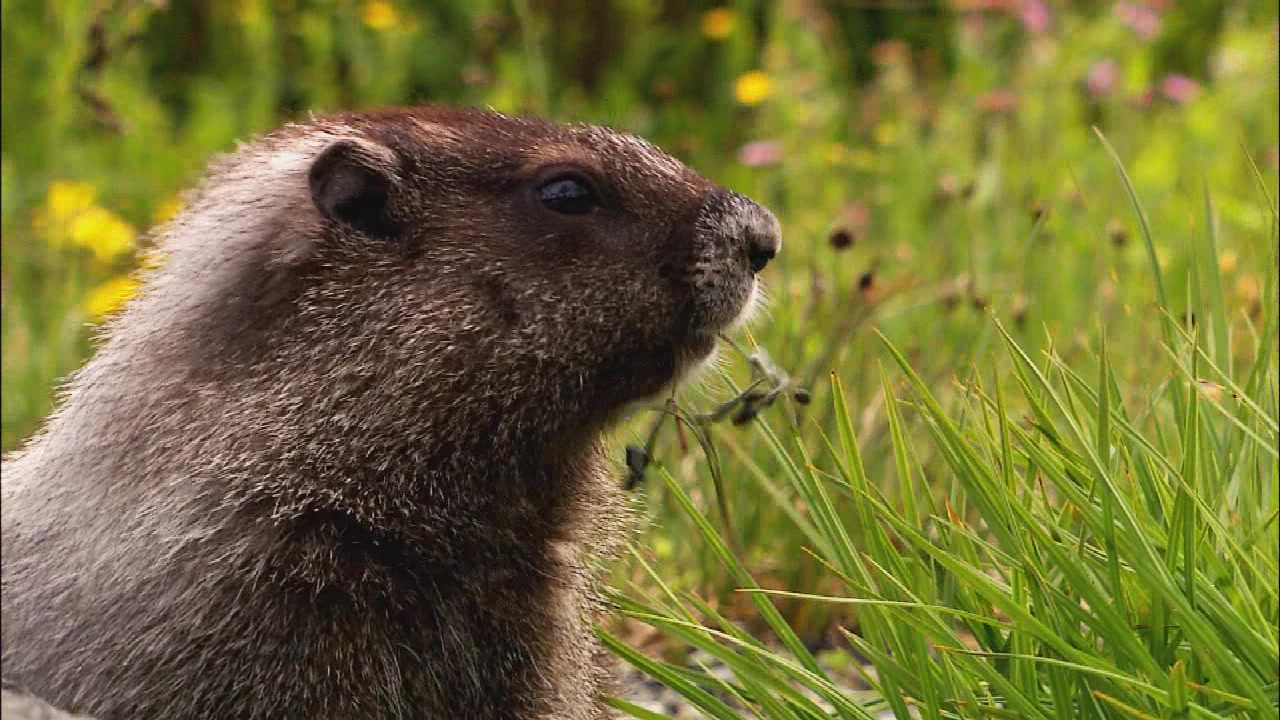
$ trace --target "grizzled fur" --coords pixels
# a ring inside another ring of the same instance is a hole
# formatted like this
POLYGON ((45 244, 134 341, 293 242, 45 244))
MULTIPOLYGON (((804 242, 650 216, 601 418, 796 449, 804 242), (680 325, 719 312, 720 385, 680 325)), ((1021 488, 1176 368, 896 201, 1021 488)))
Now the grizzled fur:
POLYGON ((606 714, 598 698, 607 681, 589 626, 595 610, 590 557, 617 536, 621 504, 599 449, 599 434, 626 404, 655 395, 710 353, 717 333, 742 317, 756 293, 748 252, 777 250, 777 223, 766 210, 711 183, 640 139, 592 126, 566 126, 472 110, 421 108, 333 116, 283 128, 221 160, 158 241, 163 262, 106 332, 96 356, 68 382, 61 406, 42 432, 3 467, 3 673, 5 680, 65 709, 102 718, 594 718, 606 714), (536 188, 567 169, 589 178, 601 202, 589 215, 557 214, 540 204, 536 188))

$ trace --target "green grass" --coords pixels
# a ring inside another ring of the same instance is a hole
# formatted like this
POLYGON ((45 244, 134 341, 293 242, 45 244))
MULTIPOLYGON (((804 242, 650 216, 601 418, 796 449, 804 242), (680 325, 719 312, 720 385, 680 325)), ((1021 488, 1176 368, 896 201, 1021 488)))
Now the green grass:
MULTIPOLYGON (((1049 33, 1027 33, 1015 15, 858 8, 846 3, 732 1, 734 28, 720 41, 699 34, 700 5, 619 2, 546 11, 541 2, 393 2, 400 21, 381 29, 364 22, 369 2, 135 4, 99 16, 92 3, 4 2, 0 7, 4 54, 0 164, 3 345, 1 444, 7 452, 33 432, 52 404, 54 381, 79 365, 90 348, 87 297, 137 264, 137 252, 101 259, 39 222, 52 182, 73 179, 96 187, 95 203, 144 232, 162 206, 234 142, 305 111, 440 99, 612 124, 646 135, 710 177, 768 204, 784 223, 784 251, 764 275, 772 303, 741 344, 747 354, 762 352, 813 400, 805 406, 783 392, 750 423, 664 423, 652 446, 654 462, 635 500, 650 523, 611 577, 628 620, 601 629, 615 651, 697 702, 712 717, 736 717, 747 704, 766 717, 819 716, 803 684, 846 716, 915 705, 923 717, 1275 717, 1277 670, 1277 166, 1276 9, 1273 2, 1180 2, 1162 18, 1162 34, 1148 43, 1121 22, 1111 2, 1055 10, 1049 33), (828 668, 869 661, 877 668, 871 694, 845 696, 828 668), (735 670, 728 685, 681 663, 687 645, 703 647, 735 670), (769 77, 773 94, 754 107, 734 101, 735 79, 755 69, 769 77), (1198 79, 1200 94, 1185 104, 1162 99, 1157 86, 1170 71, 1198 79), (1111 95, 1093 99, 1082 89, 1091 66, 1115 60, 1111 95), (621 643, 636 623, 656 626, 668 641, 644 654, 621 643), (755 168, 738 160, 747 141, 774 142, 779 160, 755 168), (821 640, 832 646, 819 664, 809 649, 821 640)), ((749 363, 730 351, 722 372, 679 395, 679 411, 690 417, 726 401, 751 380, 749 363)), ((617 433, 620 480, 623 443, 646 441, 657 413, 641 415, 617 433)))
MULTIPOLYGON (((795 429, 780 434, 763 422, 756 429, 801 508, 795 523, 810 557, 828 581, 822 594, 765 589, 670 472, 660 472, 665 487, 777 641, 772 646, 692 593, 675 592, 638 550, 635 559, 649 577, 617 600, 625 615, 717 658, 733 671, 733 681, 641 655, 604 630, 601 638, 627 661, 676 690, 711 718, 748 717, 742 706, 770 718, 829 717, 812 697, 820 697, 838 718, 865 718, 885 708, 906 719, 912 706, 922 717, 1111 718, 1277 718, 1277 609, 1277 386, 1274 342, 1260 342, 1239 376, 1224 370, 1199 331, 1183 331, 1165 314, 1169 342, 1151 365, 1151 382, 1122 392, 1105 334, 1100 335, 1091 376, 1078 372, 1053 350, 1033 358, 996 319, 991 321, 1003 347, 990 358, 994 366, 966 380, 954 407, 947 408, 893 343, 881 339, 892 365, 880 373, 892 459, 902 492, 890 498, 868 473, 842 382, 831 378, 837 435, 820 439, 830 452, 824 467, 814 463, 795 429), (841 608, 841 646, 874 666, 872 700, 851 697, 817 660, 774 604, 781 599, 841 608), (942 480, 952 486, 943 511, 916 491, 942 480), (930 451, 941 456, 940 478, 924 477, 930 451), (925 427, 925 442, 910 438, 910 425, 925 427)), ((1274 295, 1259 331, 1274 339, 1278 319, 1274 295)))

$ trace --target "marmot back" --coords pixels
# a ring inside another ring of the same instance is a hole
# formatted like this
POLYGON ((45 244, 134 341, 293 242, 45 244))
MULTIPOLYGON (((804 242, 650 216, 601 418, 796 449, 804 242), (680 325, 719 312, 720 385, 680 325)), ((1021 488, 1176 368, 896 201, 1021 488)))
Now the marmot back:
POLYGON ((106 325, 97 354, 67 383, 63 402, 42 431, 3 468, 3 673, 5 680, 67 711, 101 718, 589 718, 607 714, 599 697, 607 681, 590 628, 596 605, 589 552, 608 548, 617 534, 620 502, 599 451, 599 435, 625 405, 660 393, 713 351, 717 334, 744 317, 757 294, 754 276, 779 248, 778 223, 765 209, 699 176, 643 140, 598 127, 563 125, 472 110, 420 108, 333 116, 283 128, 220 160, 158 241, 163 260, 121 314, 106 325))

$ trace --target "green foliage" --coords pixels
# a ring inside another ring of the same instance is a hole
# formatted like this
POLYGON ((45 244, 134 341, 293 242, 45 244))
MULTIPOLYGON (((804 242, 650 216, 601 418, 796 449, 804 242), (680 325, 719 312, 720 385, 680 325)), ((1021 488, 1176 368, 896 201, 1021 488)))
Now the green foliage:
MULTIPOLYGON (((562 3, 545 0, 121 2, 4 0, 0 152, 3 326, 3 449, 14 449, 50 410, 54 384, 86 357, 90 325, 131 290, 125 274, 144 260, 146 230, 172 213, 209 158, 253 134, 310 111, 435 100, 609 123, 648 136, 709 176, 771 206, 784 223, 784 251, 764 275, 772 303, 743 345, 767 356, 812 396, 807 405, 782 396, 750 424, 667 424, 652 445, 654 464, 636 499, 653 522, 614 576, 626 614, 662 630, 668 654, 699 646, 734 670, 731 682, 627 647, 622 624, 601 631, 615 652, 695 701, 711 717, 736 717, 747 704, 769 717, 853 716, 915 706, 923 717, 1275 717, 1277 605, 1277 169, 1276 4, 1268 2, 872 3, 765 0, 562 3), (825 640, 853 673, 867 660, 877 668, 868 698, 844 691, 812 646, 825 640)), ((747 382, 747 366, 730 353, 724 371, 678 397, 686 415, 712 408, 747 382)), ((618 439, 645 441, 654 416, 641 415, 618 439)))
MULTIPOLYGON (((1182 330, 1165 314, 1170 340, 1151 364, 1153 381, 1122 390, 1105 334, 1098 337, 1092 381, 1054 351, 1032 357, 997 320, 992 322, 1004 348, 997 371, 975 373, 949 410, 893 343, 882 340, 896 372, 880 372, 891 453, 902 492, 890 498, 868 473, 843 384, 832 378, 837 437, 827 440, 828 467, 813 464, 799 435, 783 439, 766 423, 756 428, 809 519, 795 522, 831 588, 824 594, 763 589, 670 473, 661 472, 664 485, 784 649, 771 648, 695 595, 677 592, 640 557, 649 581, 618 601, 624 613, 712 656, 732 669, 733 681, 637 654, 604 630, 600 635, 620 656, 675 690, 712 718, 746 717, 745 706, 770 718, 865 717, 887 707, 899 718, 924 717, 1110 718, 1277 717, 1278 605, 1277 518, 1277 376, 1273 343, 1261 343, 1238 378, 1222 368, 1199 332, 1182 330), (819 663, 772 604, 782 598, 842 608, 841 644, 874 667, 873 699, 858 701, 819 663), (942 457, 941 475, 953 486, 943 514, 919 496, 931 453, 942 457), (922 425, 926 439, 917 443, 907 430, 922 425)), ((1274 334, 1278 314, 1272 301, 1262 327, 1274 334)))

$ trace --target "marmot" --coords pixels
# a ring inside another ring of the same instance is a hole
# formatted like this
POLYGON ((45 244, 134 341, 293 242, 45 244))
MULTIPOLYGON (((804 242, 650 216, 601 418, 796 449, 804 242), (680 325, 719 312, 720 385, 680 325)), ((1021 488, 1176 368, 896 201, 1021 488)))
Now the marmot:
POLYGON ((158 240, 164 261, 146 276, 139 294, 105 328, 97 354, 69 380, 60 406, 36 438, 3 467, 3 675, 8 682, 67 711, 108 719, 263 718, 590 718, 607 714, 600 696, 605 679, 590 625, 596 605, 588 554, 616 534, 620 491, 600 451, 600 434, 625 406, 659 393, 712 353, 718 334, 743 318, 757 295, 755 276, 780 248, 775 216, 743 196, 714 184, 642 139, 597 126, 560 124, 478 110, 426 107, 334 115, 284 127, 220 159, 158 240))

